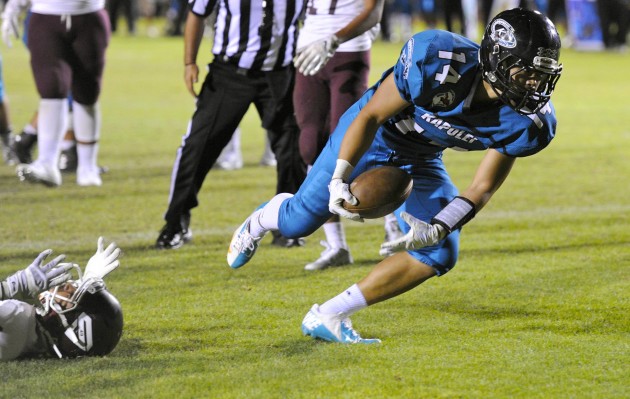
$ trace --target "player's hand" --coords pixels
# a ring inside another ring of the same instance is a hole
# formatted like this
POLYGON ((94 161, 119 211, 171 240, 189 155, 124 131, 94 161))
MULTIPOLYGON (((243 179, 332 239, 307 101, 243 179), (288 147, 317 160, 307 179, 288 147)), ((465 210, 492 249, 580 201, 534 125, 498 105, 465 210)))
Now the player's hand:
POLYGON ((193 97, 197 98, 198 96, 195 90, 194 85, 198 83, 199 71, 198 66, 194 63, 185 65, 185 73, 184 78, 186 86, 189 92, 193 97))
POLYGON ((91 278, 101 279, 111 272, 119 266, 119 258, 121 251, 112 241, 106 249, 103 249, 103 244, 104 240, 103 237, 99 237, 97 243, 97 251, 90 259, 87 264, 82 279, 86 281, 91 278))
POLYGON ((1 30, 2 32, 2 39, 7 46, 12 48, 12 37, 19 39, 18 18, 18 14, 8 12, 6 9, 2 14, 1 18, 2 18, 1 30))
POLYGON ((357 205, 359 200, 350 192, 348 184, 339 178, 333 178, 329 185, 330 196, 329 203, 329 211, 332 213, 354 221, 363 222, 363 218, 357 213, 353 213, 343 208, 343 204, 344 200, 353 205, 357 205))
POLYGON ((60 263, 65 259, 65 255, 59 255, 51 261, 44 265, 42 264, 46 258, 52 253, 52 249, 47 249, 39 254, 37 258, 26 269, 19 271, 6 279, 6 284, 8 288, 9 297, 19 299, 36 298, 38 294, 50 288, 61 284, 67 281, 71 278, 70 269, 74 266, 70 263, 60 263))
POLYGON ((297 55, 294 60, 294 64, 299 72, 306 76, 311 76, 316 74, 329 60, 334 54, 340 43, 336 35, 334 34, 326 38, 310 44, 302 49, 298 50, 297 55))
POLYGON ((416 249, 434 245, 443 239, 447 234, 446 229, 438 224, 430 224, 418 219, 406 212, 402 212, 400 217, 411 227, 407 234, 395 240, 383 243, 379 252, 382 257, 398 251, 416 249))

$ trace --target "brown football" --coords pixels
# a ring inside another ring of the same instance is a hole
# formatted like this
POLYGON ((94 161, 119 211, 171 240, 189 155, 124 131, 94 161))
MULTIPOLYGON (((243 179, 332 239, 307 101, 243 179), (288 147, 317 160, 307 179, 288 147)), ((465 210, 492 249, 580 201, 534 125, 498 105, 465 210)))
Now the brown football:
POLYGON ((392 212, 402 205, 409 196, 412 190, 413 182, 410 175, 404 171, 396 167, 390 166, 382 166, 365 171, 352 181, 350 185, 350 191, 359 201, 358 205, 354 206, 344 201, 343 206, 346 209, 354 213, 358 213, 361 217, 368 219, 373 219, 382 217, 392 212))

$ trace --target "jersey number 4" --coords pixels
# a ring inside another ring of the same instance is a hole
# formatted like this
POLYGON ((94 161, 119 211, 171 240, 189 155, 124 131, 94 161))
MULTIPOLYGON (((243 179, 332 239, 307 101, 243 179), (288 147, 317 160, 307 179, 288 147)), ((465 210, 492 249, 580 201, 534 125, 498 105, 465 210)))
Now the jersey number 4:
MULTIPOLYGON (((440 82, 440 84, 451 83, 456 83, 462 76, 449 64, 444 65, 441 72, 436 73, 435 80, 440 82)), ((466 62, 466 58, 464 53, 455 53, 447 51, 438 51, 438 58, 442 59, 446 59, 457 62, 464 63, 466 62)))

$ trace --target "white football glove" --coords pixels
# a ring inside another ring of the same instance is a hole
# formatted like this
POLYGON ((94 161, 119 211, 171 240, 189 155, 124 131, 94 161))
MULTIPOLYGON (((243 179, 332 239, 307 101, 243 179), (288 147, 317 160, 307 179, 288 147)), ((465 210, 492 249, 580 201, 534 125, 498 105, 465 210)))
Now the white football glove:
POLYGON ((18 18, 19 14, 12 12, 8 9, 5 9, 1 16, 2 20, 1 28, 2 34, 2 39, 7 46, 11 48, 12 46, 12 36, 16 39, 20 37, 19 33, 18 22, 18 18))
POLYGON ((71 277, 69 270, 74 266, 70 263, 59 263, 65 259, 65 255, 59 255, 51 261, 44 265, 42 264, 46 258, 53 252, 50 248, 39 254, 37 258, 26 269, 19 271, 6 279, 2 284, 3 297, 8 298, 23 299, 36 298, 38 294, 50 288, 61 284, 69 280, 71 277))
POLYGON ((343 204, 344 200, 353 205, 357 205, 359 200, 349 191, 349 185, 339 178, 333 178, 329 185, 330 196, 329 203, 329 211, 332 213, 354 221, 363 222, 363 218, 357 213, 353 213, 343 208, 343 204))
POLYGON ((336 35, 334 34, 326 38, 315 42, 299 50, 295 59, 294 60, 294 64, 300 73, 306 76, 311 76, 316 74, 329 60, 334 54, 340 43, 336 35))
POLYGON ((400 217, 411 227, 407 234, 395 240, 383 243, 379 252, 380 256, 387 256, 393 252, 416 249, 434 245, 446 237, 447 233, 446 229, 442 226, 438 224, 430 224, 418 219, 406 212, 402 212, 400 217))
POLYGON ((343 159, 337 159, 335 168, 329 186, 330 195, 329 200, 329 210, 330 212, 351 220, 362 222, 364 221, 359 214, 353 213, 343 208, 343 204, 344 200, 353 205, 358 205, 358 200, 350 191, 347 182, 353 172, 354 168, 349 162, 343 159))
POLYGON ((83 282, 91 278, 102 279, 108 274, 110 273, 119 266, 119 258, 121 251, 113 242, 103 251, 103 244, 104 240, 103 237, 99 237, 97 243, 97 252, 91 257, 86 266, 82 278, 83 282))

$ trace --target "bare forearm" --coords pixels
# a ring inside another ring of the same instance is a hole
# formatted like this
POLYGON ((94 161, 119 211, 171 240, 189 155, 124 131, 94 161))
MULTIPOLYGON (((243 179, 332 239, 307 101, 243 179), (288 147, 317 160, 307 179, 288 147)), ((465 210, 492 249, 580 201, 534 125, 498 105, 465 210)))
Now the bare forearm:
POLYGON ((198 52, 203 35, 204 27, 204 18, 196 15, 190 11, 189 13, 185 27, 184 38, 184 65, 196 64, 198 52))
POLYGON ((360 35, 374 27, 381 19, 384 0, 366 0, 364 10, 358 15, 346 26, 335 33, 335 34, 339 39, 341 44, 342 43, 360 35))
POLYGON ((508 176, 516 159, 501 154, 495 150, 490 150, 484 158, 479 166, 471 184, 460 194, 475 204, 475 210, 478 212, 487 204, 492 196, 499 188, 508 176))

